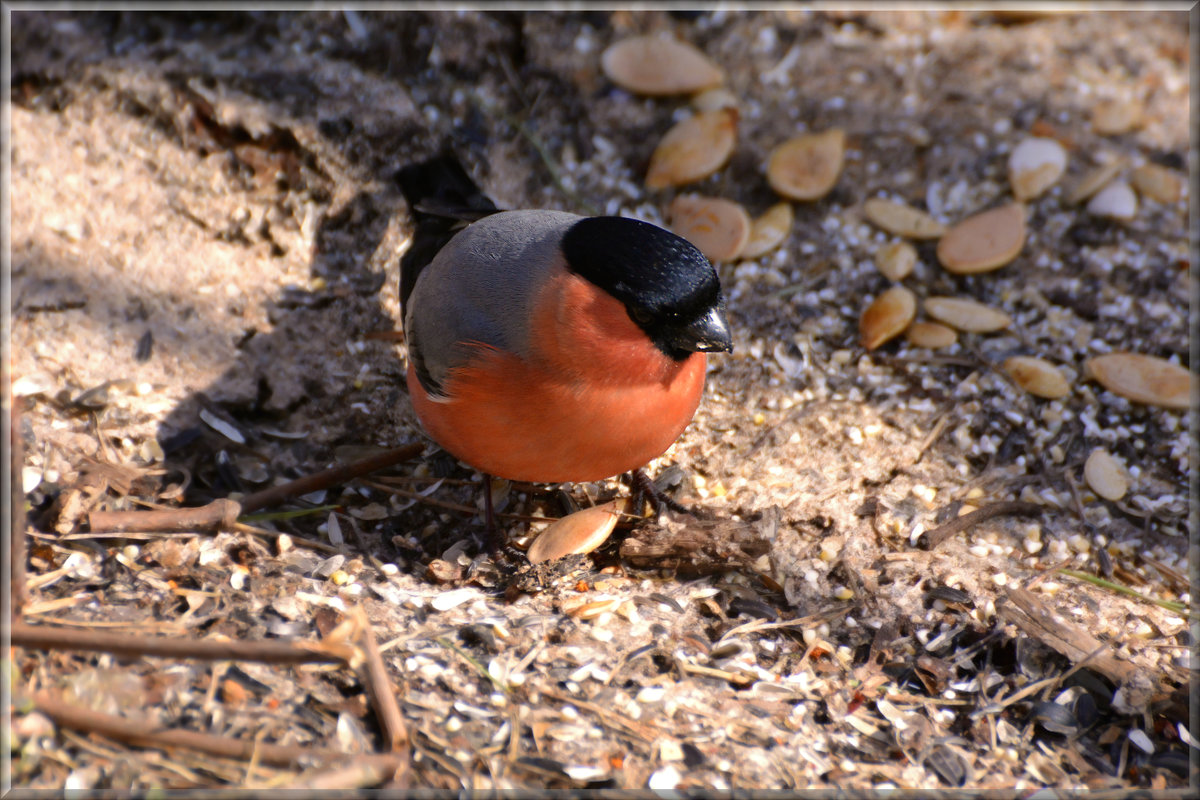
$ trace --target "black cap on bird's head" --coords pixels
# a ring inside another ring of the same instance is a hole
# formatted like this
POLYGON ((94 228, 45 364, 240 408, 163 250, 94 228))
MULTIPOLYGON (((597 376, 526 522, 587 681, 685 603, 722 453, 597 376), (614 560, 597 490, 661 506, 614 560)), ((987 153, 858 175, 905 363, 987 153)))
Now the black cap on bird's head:
POLYGON ((562 250, 569 269, 604 290, 625 305, 631 318, 666 355, 680 362, 695 352, 731 352, 732 341, 725 313, 724 301, 716 271, 702 253, 684 238, 653 224, 616 216, 587 217, 568 229, 562 241, 562 250))

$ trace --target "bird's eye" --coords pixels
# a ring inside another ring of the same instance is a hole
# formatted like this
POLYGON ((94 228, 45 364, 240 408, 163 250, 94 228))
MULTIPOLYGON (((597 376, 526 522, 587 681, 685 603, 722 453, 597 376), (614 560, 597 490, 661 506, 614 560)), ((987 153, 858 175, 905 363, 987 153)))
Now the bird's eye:
POLYGON ((632 307, 627 307, 628 312, 632 320, 640 326, 648 326, 653 320, 653 315, 644 309, 632 307))

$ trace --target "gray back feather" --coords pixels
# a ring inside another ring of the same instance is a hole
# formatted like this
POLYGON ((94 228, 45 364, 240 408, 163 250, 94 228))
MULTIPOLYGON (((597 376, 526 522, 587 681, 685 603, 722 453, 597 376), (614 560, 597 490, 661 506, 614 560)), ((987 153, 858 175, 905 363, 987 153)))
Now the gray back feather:
POLYGON ((440 250, 418 278, 406 308, 405 330, 411 359, 424 389, 431 394, 440 396, 447 371, 463 364, 469 352, 462 344, 477 341, 521 356, 529 352, 528 330, 532 301, 552 270, 563 263, 560 242, 565 231, 582 218, 562 211, 523 210, 495 213, 469 225, 440 250))

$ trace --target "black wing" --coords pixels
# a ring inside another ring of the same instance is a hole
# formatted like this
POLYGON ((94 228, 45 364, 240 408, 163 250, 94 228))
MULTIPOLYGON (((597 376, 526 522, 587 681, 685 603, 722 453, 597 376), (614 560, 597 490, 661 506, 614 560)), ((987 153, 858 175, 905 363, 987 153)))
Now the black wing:
POLYGON ((486 196, 470 177, 453 151, 446 146, 439 154, 428 159, 407 165, 396 172, 395 179, 410 208, 415 223, 412 244, 400 261, 400 292, 402 323, 409 297, 420 273, 432 260, 439 250, 459 231, 469 223, 499 211, 492 200, 486 196))

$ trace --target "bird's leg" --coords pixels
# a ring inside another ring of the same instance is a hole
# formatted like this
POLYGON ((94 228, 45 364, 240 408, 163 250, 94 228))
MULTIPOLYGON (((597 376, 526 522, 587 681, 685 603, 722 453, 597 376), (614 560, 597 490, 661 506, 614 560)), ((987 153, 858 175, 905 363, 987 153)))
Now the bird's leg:
POLYGON ((503 567, 513 568, 522 561, 525 554, 508 544, 506 532, 497 524, 492 497, 492 477, 484 473, 483 478, 485 501, 485 522, 486 542, 490 555, 496 564, 503 567))
POLYGON ((656 514, 660 513, 664 507, 676 512, 695 516, 695 512, 690 508, 680 503, 669 496, 656 485, 642 469, 636 469, 631 472, 631 486, 636 507, 640 511, 644 502, 648 501, 656 514))
POLYGON ((485 508, 485 529, 490 539, 494 537, 498 528, 496 523, 492 495, 492 485, 491 476, 482 473, 483 480, 485 508))

